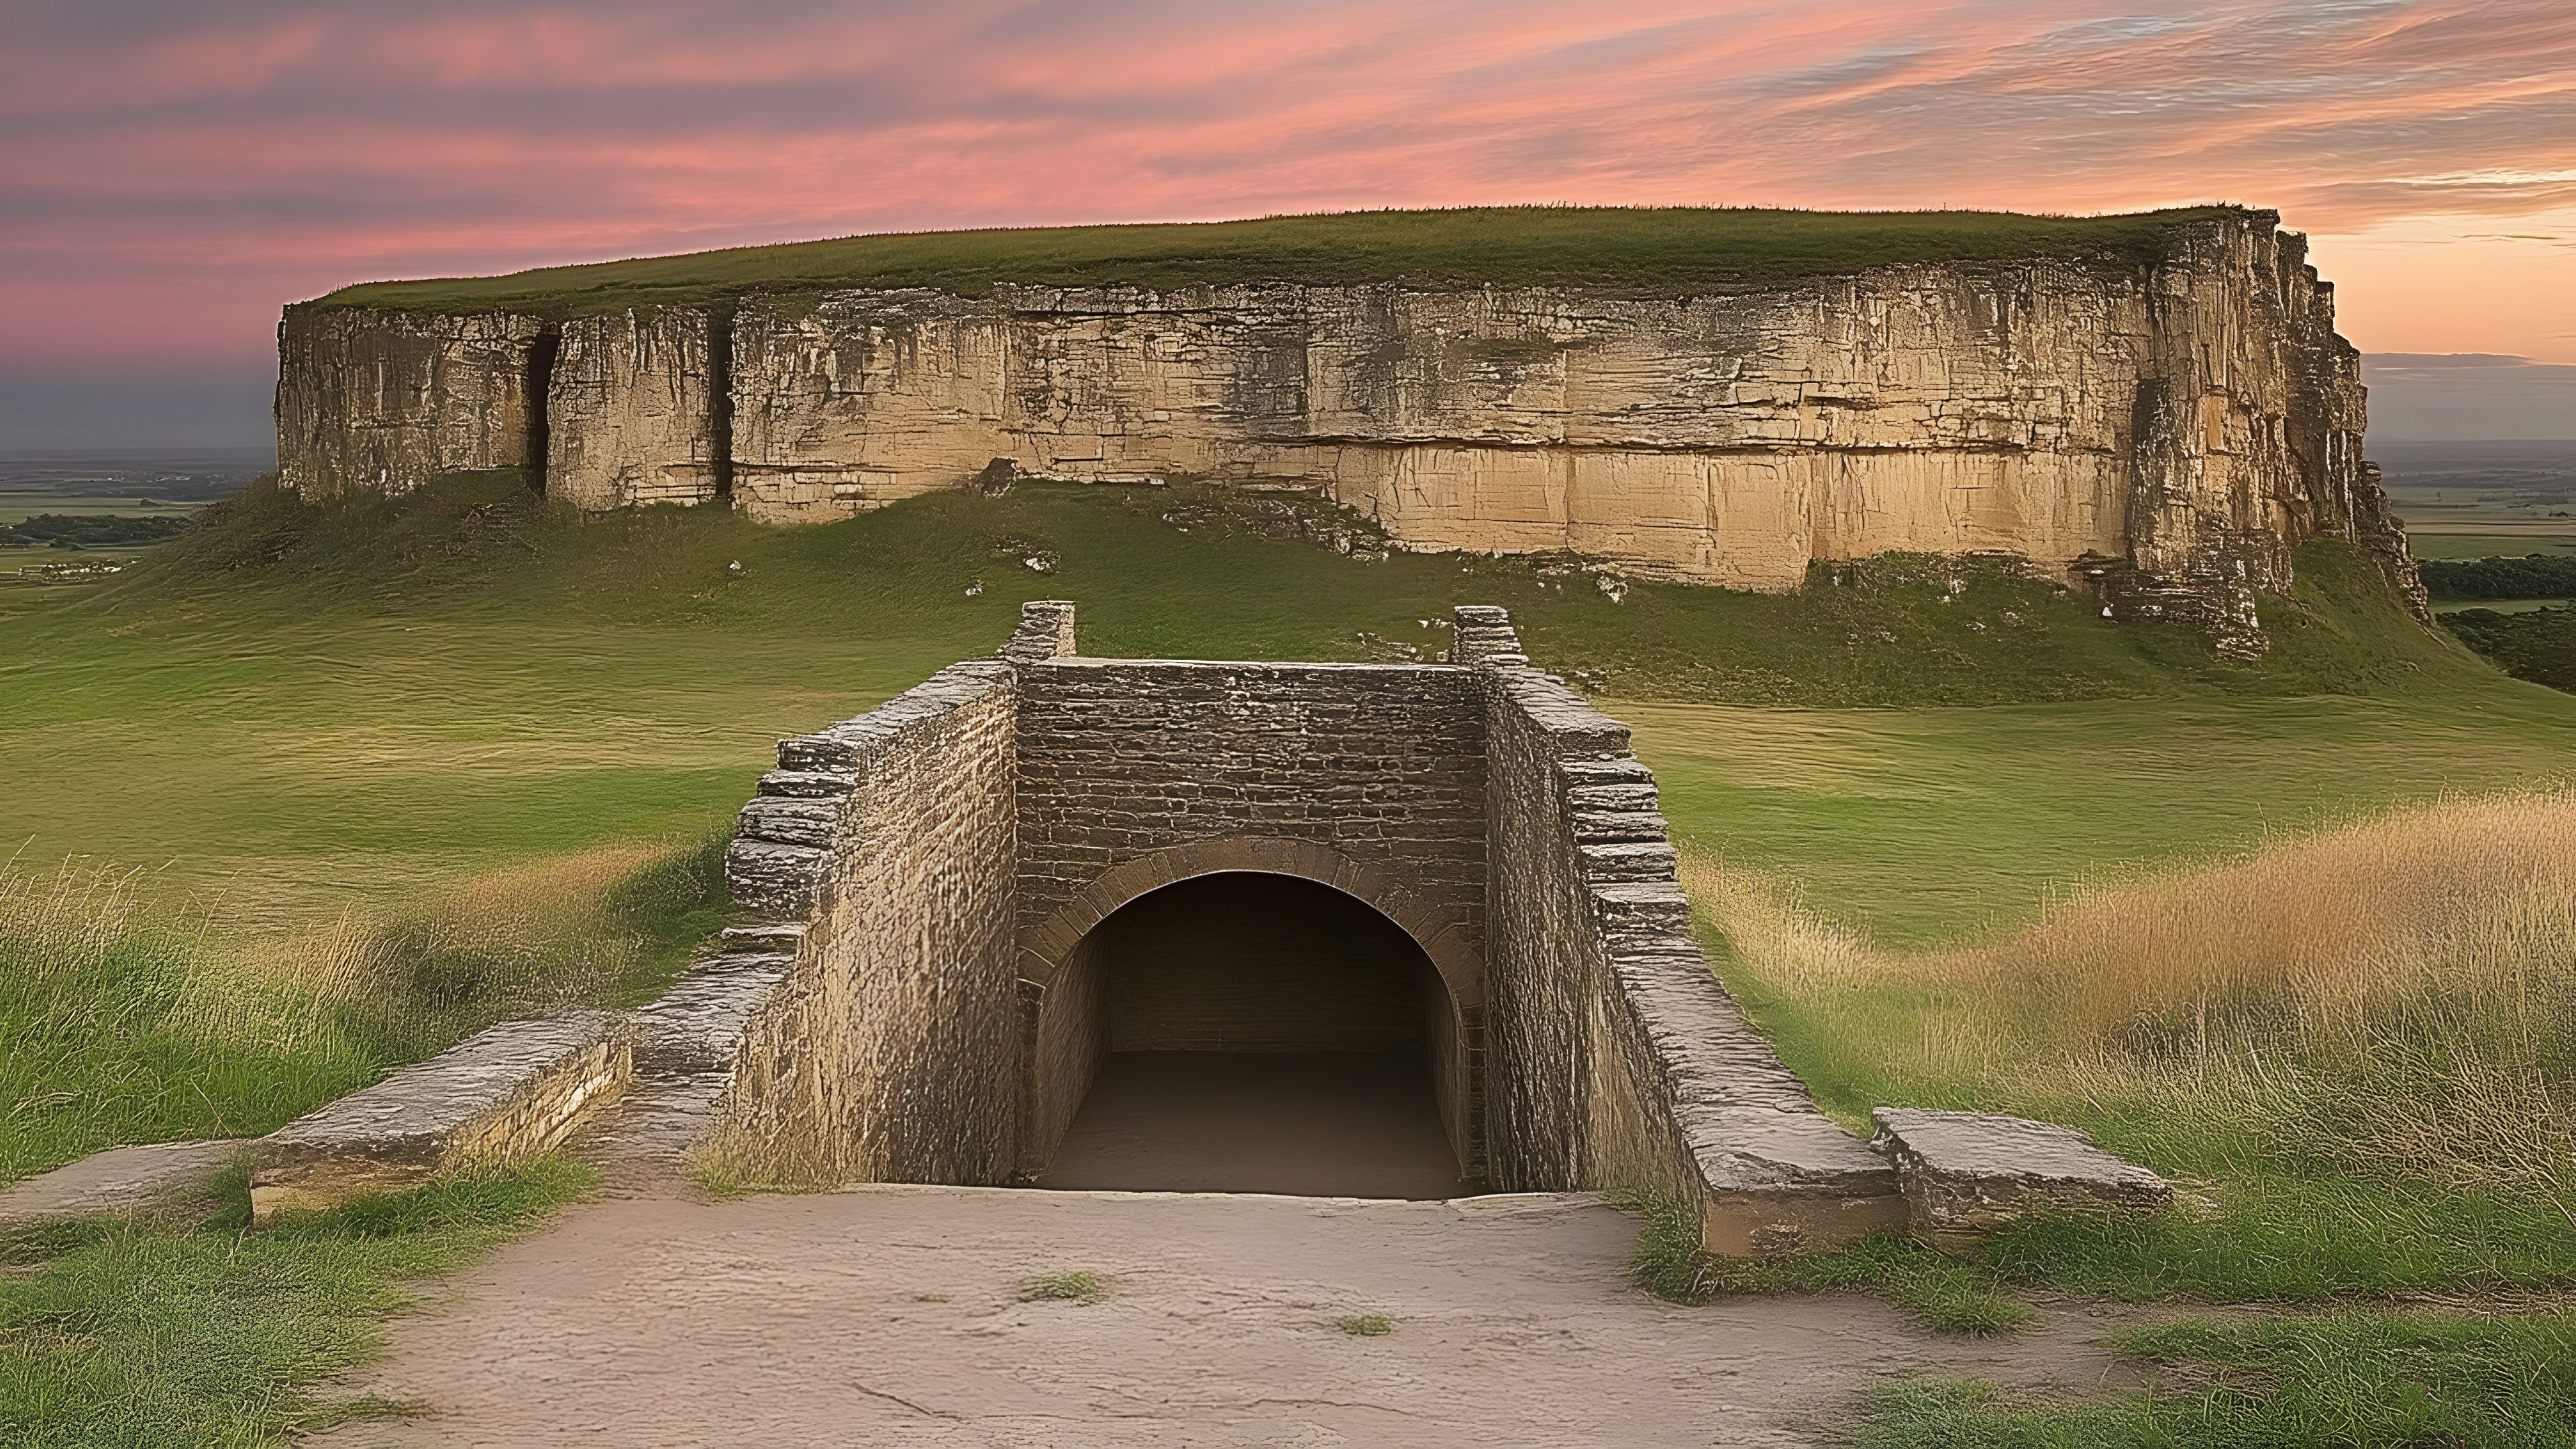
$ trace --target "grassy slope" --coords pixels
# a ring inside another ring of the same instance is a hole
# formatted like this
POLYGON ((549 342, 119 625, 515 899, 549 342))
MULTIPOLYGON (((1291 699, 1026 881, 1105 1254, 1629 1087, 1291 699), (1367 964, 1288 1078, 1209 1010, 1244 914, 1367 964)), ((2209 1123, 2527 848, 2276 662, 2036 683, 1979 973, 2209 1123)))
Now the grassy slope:
POLYGON ((1159 287, 1266 280, 1343 283, 1399 280, 1417 284, 1582 285, 1654 295, 1722 290, 1906 261, 1988 261, 2052 255, 2133 267, 2161 255, 2173 230, 2232 212, 2216 207, 2077 219, 1980 212, 1838 213, 1759 209, 1514 207, 1293 216, 1218 223, 1039 228, 877 235, 536 270, 499 277, 372 283, 335 291, 321 304, 455 311, 501 309, 563 316, 657 302, 696 303, 753 292, 797 292, 850 286, 931 286, 977 295, 999 281, 1062 285, 1126 284, 1159 287))
POLYGON ((589 1175, 562 1162, 540 1161, 506 1174, 447 1182, 248 1233, 247 1173, 237 1171, 223 1187, 224 1210, 203 1228, 83 1220, 0 1233, 0 1443, 31 1449, 250 1449, 281 1444, 288 1426, 311 1429, 400 1409, 376 1400, 328 1404, 307 1396, 320 1377, 371 1359, 382 1343, 385 1319, 419 1303, 421 1288, 533 1225, 589 1187, 589 1175))
MULTIPOLYGON (((1953 597, 1948 569, 1899 561, 1781 600, 1642 583, 1615 606, 1582 573, 1442 555, 1359 564, 1234 528, 1164 525, 1174 494, 1032 486, 1004 501, 932 497, 828 529, 764 530, 725 515, 658 511, 583 524, 547 521, 502 479, 460 479, 426 499, 315 510, 260 490, 123 582, 86 592, 0 594, 0 830, 43 859, 70 849, 171 866, 150 889, 230 887, 223 915, 244 936, 325 920, 353 899, 393 910, 478 871, 619 841, 697 839, 736 807, 776 736, 845 715, 1003 637, 1024 597, 1079 599, 1087 647, 1107 653, 1386 659, 1442 640, 1419 623, 1458 601, 1511 605, 1542 663, 1567 671, 1635 720, 1681 833, 1792 874, 1825 911, 1896 940, 1956 940, 2029 915, 2053 882, 2252 841, 2264 828, 2432 790, 2506 784, 2576 766, 2576 702, 2514 684, 2393 613, 2332 550, 2306 559, 2306 611, 2276 610, 2282 646, 2259 668, 2220 664, 2181 633, 2114 629, 2041 585, 1976 571, 1953 597), (1015 562, 1037 546, 1064 559, 1044 578, 1015 562)), ((140 1322, 131 1349, 104 1335, 18 1340, 0 1405, 47 1404, 55 1425, 130 1392, 112 1374, 166 1372, 166 1329, 140 1322), (133 1357, 74 1399, 46 1386, 94 1350, 133 1357)), ((60 1271, 0 1304, 18 1326, 91 1307, 111 1277, 203 1257, 197 1236, 77 1250, 60 1271)), ((190 1321, 205 1294, 255 1297, 317 1261, 298 1249, 254 1272, 169 1273, 185 1291, 134 1290, 133 1311, 190 1321)), ((284 1413, 273 1391, 322 1359, 264 1358, 242 1384, 178 1389, 171 1413, 284 1413)), ((129 1124, 170 1135, 207 1129, 173 1091, 129 1124)), ((1788 1050, 1830 1087, 1834 1046, 1792 1033, 1788 1050)), ((2086 1246, 2105 1282, 2153 1272, 2100 1241, 2086 1246)), ((377 1312, 364 1293, 329 1298, 314 1331, 377 1312)), ((2316 1211, 2389 1211, 2369 1196, 2316 1211)))
MULTIPOLYGON (((1173 493, 1033 485, 1002 501, 929 497, 838 526, 785 530, 666 510, 578 524, 545 521, 499 479, 400 507, 355 504, 324 513, 261 490, 121 583, 86 592, 20 590, 0 603, 0 837, 36 863, 77 852, 170 869, 169 885, 224 892, 227 919, 277 922, 347 903, 401 897, 469 872, 612 840, 702 834, 727 820, 774 739, 848 715, 1005 636, 1025 597, 1078 599, 1086 648, 1105 654, 1398 659, 1397 642, 1436 652, 1449 604, 1479 600, 1512 606, 1536 655, 1608 698, 1831 705, 2106 699, 2181 692, 2212 707, 2289 690, 2436 685, 2459 705, 2519 698, 2456 646, 2387 618, 2288 629, 2278 658, 2255 670, 2217 663, 2182 633, 2105 627, 2081 601, 2002 574, 1891 565, 1800 599, 1641 583, 1614 605, 1582 573, 1547 575, 1522 562, 1416 555, 1357 565, 1307 545, 1201 525, 1185 535, 1159 521, 1173 493), (1016 561, 1035 546, 1061 554, 1059 570, 1040 577, 1016 561)), ((2152 755, 2156 730, 2194 727, 2190 708, 2098 704, 2006 717, 2015 755, 1989 759, 1952 714, 1856 716, 1845 723, 1904 758, 1909 735, 1952 733, 1950 776, 2025 765, 2033 779, 2115 748, 2152 755), (2118 748, 2086 721, 2117 720, 2118 748)), ((1702 759, 1761 716, 1637 710, 1652 757, 1678 768, 1675 818, 1694 835, 1747 797, 1702 759)), ((2252 752, 2303 753, 2321 739, 2282 706, 2242 706, 2252 752)), ((2368 705, 2391 750, 2448 754, 2437 712, 2417 735, 2410 710, 2368 705)), ((1760 845, 1827 870, 1856 846, 1789 827, 1760 845)), ((1913 815, 1929 830, 1970 819, 1976 800, 1951 794, 1913 815)), ((1805 739, 1816 721, 1789 715, 1783 729, 1805 739)))

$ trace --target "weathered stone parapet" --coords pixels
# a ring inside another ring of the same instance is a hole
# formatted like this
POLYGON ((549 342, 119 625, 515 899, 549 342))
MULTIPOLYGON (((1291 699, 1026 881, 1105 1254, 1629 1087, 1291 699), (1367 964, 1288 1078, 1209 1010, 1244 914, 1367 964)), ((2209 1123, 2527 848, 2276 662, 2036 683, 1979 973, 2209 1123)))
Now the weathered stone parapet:
POLYGON ((327 1208, 352 1196, 399 1191, 466 1167, 540 1154, 560 1144, 580 1123, 621 1096, 632 1070, 632 1047, 625 1022, 605 1012, 576 1012, 506 1023, 300 1118, 259 1143, 250 1185, 254 1218, 263 1223, 279 1211, 327 1208))
POLYGON ((1014 664, 1028 664, 1073 655, 1077 652, 1075 629, 1076 606, 1071 601, 1031 601, 1022 605, 1022 623, 996 656, 1014 664))
POLYGON ((70 1164, 0 1188, 0 1229, 52 1219, 98 1215, 138 1217, 212 1210, 216 1177, 226 1168, 257 1151, 257 1141, 236 1139, 180 1142, 109 1148, 70 1164))
POLYGON ((661 307, 579 318, 564 322, 546 390, 547 495, 591 513, 662 502, 690 505, 713 501, 722 493, 729 469, 726 382, 730 337, 723 315, 706 308, 661 307))
POLYGON ((534 444, 543 423, 553 333, 537 318, 501 314, 449 315, 304 306, 288 308, 279 326, 280 374, 276 398, 279 474, 284 486, 313 498, 357 491, 405 494, 448 472, 537 467, 543 461, 534 444))
POLYGON ((1000 661, 957 664, 868 714, 779 746, 780 769, 765 777, 727 857, 737 903, 777 924, 747 931, 652 1012, 670 1023, 653 1048, 677 1071, 730 1072, 717 1109, 717 1146, 743 1168, 776 1176, 987 1183, 1006 1180, 1013 1167, 1019 1104, 1019 1005, 1010 938, 1014 873, 1013 667, 1000 661))
POLYGON ((1527 657, 1505 610, 1497 606, 1461 605, 1454 610, 1453 644, 1448 656, 1449 662, 1463 666, 1486 664, 1527 664, 1527 657))
MULTIPOLYGON (((1616 1188, 1672 1196, 1696 1210, 1708 1250, 1733 1255, 1770 1255, 1837 1246, 1904 1220, 1894 1171, 1823 1114, 1717 981, 1697 941, 1651 773, 1633 757, 1627 730, 1554 680, 1518 663, 1488 662, 1480 670, 1488 685, 1493 830, 1489 1039, 1495 1179, 1502 1188, 1616 1188)), ((1460 634, 1502 624, 1461 611, 1460 634)))
POLYGON ((2154 1172, 2112 1156, 2072 1129, 2015 1117, 1967 1111, 1878 1108, 1871 1147, 1886 1157, 1899 1177, 1914 1234, 1951 1252, 1970 1248, 1996 1228, 2032 1215, 2047 1213, 2101 1217, 2134 1216, 2159 1210, 2172 1202, 2173 1187, 2154 1172))

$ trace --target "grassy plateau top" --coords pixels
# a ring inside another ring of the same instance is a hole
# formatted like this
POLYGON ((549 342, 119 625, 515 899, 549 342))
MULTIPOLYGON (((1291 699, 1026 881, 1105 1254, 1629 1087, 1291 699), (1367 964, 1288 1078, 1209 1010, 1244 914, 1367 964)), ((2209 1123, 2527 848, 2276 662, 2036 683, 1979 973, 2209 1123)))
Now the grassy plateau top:
POLYGON ((2130 270, 2167 256, 2180 233, 2249 212, 2214 206, 2097 217, 2053 217, 1994 212, 1831 212, 1738 208, 1505 207, 1307 215, 1212 223, 1117 225, 882 234, 532 270, 495 277, 376 282, 339 289, 310 305, 443 312, 508 311, 566 317, 654 304, 705 304, 751 295, 868 287, 930 287, 976 296, 1001 283, 1165 288, 1269 281, 1327 285, 1397 282, 1420 286, 1569 286, 1641 296, 1726 292, 1898 263, 1997 262, 2051 257, 2130 270))

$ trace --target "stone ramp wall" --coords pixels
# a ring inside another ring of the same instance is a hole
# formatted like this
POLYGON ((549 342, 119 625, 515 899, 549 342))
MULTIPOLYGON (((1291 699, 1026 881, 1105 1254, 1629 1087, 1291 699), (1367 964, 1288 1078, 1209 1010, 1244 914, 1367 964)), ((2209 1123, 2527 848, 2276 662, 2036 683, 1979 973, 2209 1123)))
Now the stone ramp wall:
POLYGON ((1890 1166, 1825 1116, 1720 985, 1697 941, 1651 773, 1633 756, 1627 729, 1525 662, 1499 610, 1459 610, 1460 659, 1475 666, 1487 689, 1492 828, 1488 1032, 1488 1107, 1494 1183, 1505 1190, 1590 1189, 1641 1191, 1675 1198, 1697 1209, 1708 1249, 1735 1255, 1769 1255, 1838 1245, 1902 1222, 1905 1208, 1890 1166))
POLYGON ((586 1011, 505 1023, 308 1114, 256 1143, 250 1190, 254 1218, 264 1223, 280 1211, 324 1209, 354 1196, 400 1191, 466 1167, 516 1159, 553 1149, 590 1117, 622 1096, 633 1067, 628 1024, 609 1013, 586 1011))
POLYGON ((780 745, 778 766, 746 809, 727 864, 740 903, 804 930, 775 934, 794 948, 774 983, 747 976, 730 997, 746 1007, 720 1112, 723 1152, 757 1161, 769 1172, 829 1179, 999 1183, 1014 1169, 1019 1107, 1020 1012, 1012 939, 1015 855, 1014 692, 1010 665, 986 662, 955 665, 870 714, 780 745))

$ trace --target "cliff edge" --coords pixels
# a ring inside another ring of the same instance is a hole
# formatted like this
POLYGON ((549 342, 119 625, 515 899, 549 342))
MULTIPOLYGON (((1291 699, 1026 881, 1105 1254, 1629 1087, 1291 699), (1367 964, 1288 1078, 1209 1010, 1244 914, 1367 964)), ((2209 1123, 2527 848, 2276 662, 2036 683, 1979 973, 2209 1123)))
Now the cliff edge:
MULTIPOLYGON (((541 471, 548 494, 587 510, 721 500, 778 523, 830 519, 971 480, 997 457, 1040 475, 1099 481, 1177 474, 1316 490, 1370 514, 1406 547, 1507 552, 1570 550, 1656 575, 1773 591, 1796 588, 1810 564, 1895 552, 2010 555, 2099 593, 2109 614, 2195 624, 2230 654, 2262 651, 2262 598, 2287 590, 2294 546, 2320 535, 2355 542, 2422 608, 2403 534, 2361 452, 2366 414, 2355 349, 2334 332, 2332 292, 2271 212, 2210 208, 2129 218, 1846 218, 1847 234, 1816 213, 1687 213, 1705 240, 1677 250, 1649 212, 1532 211, 1542 247, 1386 245, 1390 214, 1353 219, 1350 280, 1331 280, 1330 217, 1233 225, 1307 228, 1267 255, 1228 250, 1226 226, 964 234, 937 267, 856 266, 867 285, 835 285, 787 248, 611 265, 478 283, 377 285, 289 308, 280 327, 279 448, 282 480, 301 493, 409 489, 445 472, 509 466, 541 471), (1095 238, 972 268, 977 239, 1095 238), (1223 268, 1143 255, 1129 232, 1179 233, 1223 268), (1737 243, 1793 224, 1798 245, 1737 243), (1580 246, 1585 217, 1599 218, 1600 247, 1580 246)), ((1499 213, 1436 213, 1452 242, 1513 224, 1499 213)))

